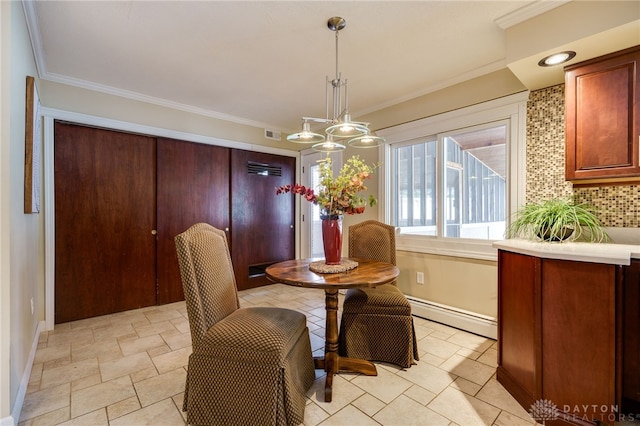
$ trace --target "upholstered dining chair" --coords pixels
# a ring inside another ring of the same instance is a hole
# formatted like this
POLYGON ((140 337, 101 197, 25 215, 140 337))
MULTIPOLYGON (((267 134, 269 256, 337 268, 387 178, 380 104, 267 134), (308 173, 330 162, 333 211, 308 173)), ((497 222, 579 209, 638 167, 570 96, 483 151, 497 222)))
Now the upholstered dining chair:
MULTIPOLYGON (((373 288, 349 289, 345 296, 339 334, 339 352, 341 356, 386 362, 408 368, 419 359, 410 303, 394 282, 373 288)), ((349 227, 349 257, 377 260, 396 264, 395 235, 395 227, 373 220, 368 220, 349 227)))
POLYGON ((189 357, 183 406, 189 424, 206 425, 297 425, 303 422, 307 391, 315 381, 315 371, 305 314, 290 309, 270 307, 252 307, 240 308, 236 284, 225 233, 205 223, 197 223, 175 238, 192 340, 192 353, 189 357))

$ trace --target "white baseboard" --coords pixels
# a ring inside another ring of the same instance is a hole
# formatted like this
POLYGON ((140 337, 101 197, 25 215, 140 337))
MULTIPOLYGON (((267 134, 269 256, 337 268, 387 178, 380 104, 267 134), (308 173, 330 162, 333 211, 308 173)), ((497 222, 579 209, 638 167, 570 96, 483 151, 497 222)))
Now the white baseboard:
MULTIPOLYGON (((45 329, 45 322, 41 320, 38 324, 24 371, 22 377, 20 385, 12 411, 12 415, 9 419, 11 423, 6 423, 7 426, 11 425, 12 426, 18 424, 24 401, 36 353, 41 332, 45 329)), ((0 422, 0 426, 5 426, 4 419, 0 422)))
POLYGON ((417 298, 410 296, 406 296, 410 303, 412 308, 412 314, 416 316, 444 324, 476 334, 493 339, 497 339, 497 319, 480 314, 441 304, 417 298))

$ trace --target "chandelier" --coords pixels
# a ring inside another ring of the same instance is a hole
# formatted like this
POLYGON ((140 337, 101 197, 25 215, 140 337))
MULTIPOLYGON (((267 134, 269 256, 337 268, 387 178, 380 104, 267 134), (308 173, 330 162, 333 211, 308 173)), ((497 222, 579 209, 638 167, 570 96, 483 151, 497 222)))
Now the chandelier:
POLYGON ((370 123, 352 121, 348 108, 348 94, 347 79, 342 79, 338 64, 338 43, 339 31, 345 28, 347 22, 341 17, 333 17, 328 20, 327 25, 330 30, 335 32, 336 54, 336 74, 334 79, 330 80, 326 76, 326 94, 325 98, 326 114, 325 118, 307 117, 302 117, 302 131, 288 136, 287 141, 301 143, 313 143, 312 148, 317 151, 330 152, 343 150, 347 147, 341 142, 346 140, 349 146, 360 148, 366 148, 375 147, 385 142, 384 138, 378 136, 368 128, 370 123), (324 129, 324 134, 316 133, 311 129, 311 123, 319 123, 329 126, 324 129), (332 115, 329 117, 329 87, 331 87, 332 97, 332 115))

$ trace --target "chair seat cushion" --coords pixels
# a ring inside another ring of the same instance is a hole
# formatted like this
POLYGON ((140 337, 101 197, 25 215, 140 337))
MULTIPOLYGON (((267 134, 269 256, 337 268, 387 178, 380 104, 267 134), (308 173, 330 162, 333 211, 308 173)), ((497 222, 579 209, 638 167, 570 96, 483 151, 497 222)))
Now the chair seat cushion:
POLYGON ((400 289, 393 284, 386 284, 374 288, 350 289, 347 291, 343 305, 343 313, 350 314, 373 314, 396 315, 404 315, 411 316, 411 307, 408 301, 400 289))
POLYGON ((246 307, 235 311, 208 329, 200 346, 194 349, 194 353, 199 353, 221 358, 229 358, 239 361, 269 363, 280 365, 306 329, 306 319, 305 315, 297 311, 282 308, 266 307, 246 307))

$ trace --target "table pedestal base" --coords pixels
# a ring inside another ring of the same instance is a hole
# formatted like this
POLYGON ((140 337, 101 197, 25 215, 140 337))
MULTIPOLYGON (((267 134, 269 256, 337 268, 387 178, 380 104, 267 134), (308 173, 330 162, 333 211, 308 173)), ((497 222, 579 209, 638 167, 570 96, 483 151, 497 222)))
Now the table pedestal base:
POLYGON ((338 353, 338 323, 337 319, 338 303, 338 289, 325 289, 326 319, 326 336, 325 353, 324 357, 318 357, 314 359, 316 369, 322 369, 326 372, 325 391, 325 402, 331 402, 332 398, 332 392, 333 376, 341 371, 347 371, 360 373, 372 376, 377 376, 377 371, 375 365, 369 361, 355 358, 341 357, 338 353))

